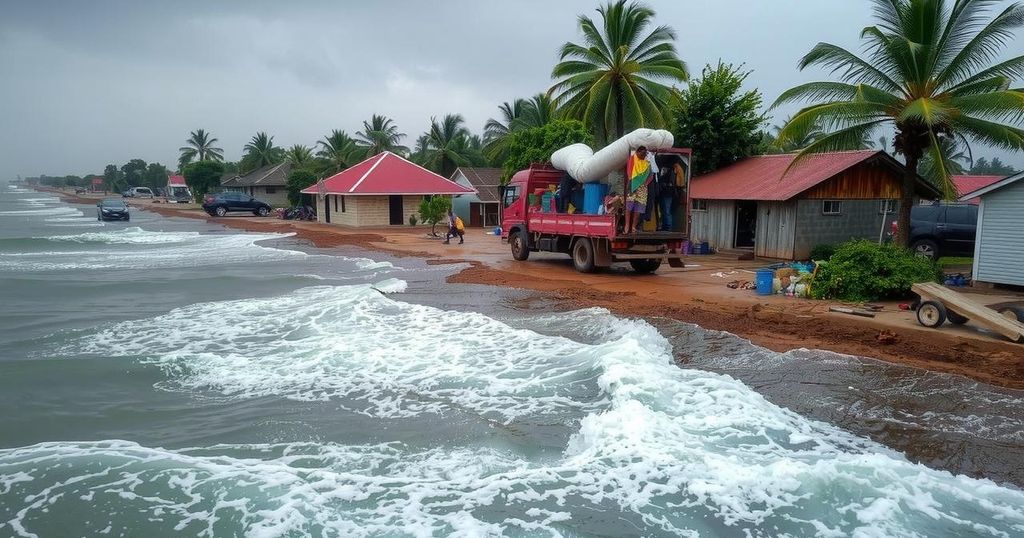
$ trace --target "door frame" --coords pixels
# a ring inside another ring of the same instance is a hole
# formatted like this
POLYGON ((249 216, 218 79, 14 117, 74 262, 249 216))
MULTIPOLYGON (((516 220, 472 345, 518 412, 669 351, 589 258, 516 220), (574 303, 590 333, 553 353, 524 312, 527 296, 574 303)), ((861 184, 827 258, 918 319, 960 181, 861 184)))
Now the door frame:
POLYGON ((736 200, 734 210, 734 219, 733 248, 756 248, 756 234, 758 215, 758 202, 755 200, 736 200), (750 245, 739 245, 740 223, 741 205, 747 205, 752 209, 751 228, 751 234, 750 245))
POLYGON ((389 195, 388 199, 389 205, 389 225, 396 226, 404 225, 404 197, 400 195, 389 195), (396 209, 396 200, 397 202, 397 223, 395 213, 396 209))

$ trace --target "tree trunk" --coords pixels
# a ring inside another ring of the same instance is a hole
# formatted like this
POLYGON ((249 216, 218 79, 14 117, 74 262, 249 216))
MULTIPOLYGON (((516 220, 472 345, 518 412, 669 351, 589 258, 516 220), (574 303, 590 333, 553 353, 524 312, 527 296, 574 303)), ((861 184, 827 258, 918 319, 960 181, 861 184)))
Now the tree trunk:
POLYGON ((901 186, 901 193, 897 223, 898 228, 895 240, 896 244, 909 248, 911 217, 911 213, 916 185, 917 170, 919 160, 917 156, 908 155, 906 158, 906 167, 901 186))
POLYGON ((616 104, 615 102, 616 124, 616 139, 622 138, 624 135, 624 107, 622 99, 622 95, 618 83, 612 89, 616 92, 615 96, 616 104))

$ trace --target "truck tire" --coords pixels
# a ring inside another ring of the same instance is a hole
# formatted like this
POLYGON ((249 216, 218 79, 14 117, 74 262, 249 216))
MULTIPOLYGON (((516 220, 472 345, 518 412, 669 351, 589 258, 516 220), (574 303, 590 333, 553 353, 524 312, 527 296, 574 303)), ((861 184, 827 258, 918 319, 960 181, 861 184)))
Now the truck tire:
POLYGON ((939 327, 946 321, 947 315, 947 311, 942 303, 935 301, 922 301, 918 307, 916 317, 920 324, 926 327, 933 328, 939 327))
POLYGON ((642 259, 630 260, 629 263, 634 271, 639 274, 650 274, 656 272, 662 263, 662 259, 659 258, 655 259, 642 259))
POLYGON ((518 261, 524 261, 528 259, 530 252, 529 250, 527 234, 524 230, 518 230, 510 235, 509 241, 513 258, 518 261))
POLYGON ((594 271, 595 267, 595 254, 593 244, 589 238, 584 237, 576 240, 573 246, 572 255, 574 266, 576 270, 582 273, 590 273, 594 271))
POLYGON ((1019 322, 1024 323, 1024 307, 1009 306, 998 309, 998 313, 1010 320, 1015 320, 1019 322))

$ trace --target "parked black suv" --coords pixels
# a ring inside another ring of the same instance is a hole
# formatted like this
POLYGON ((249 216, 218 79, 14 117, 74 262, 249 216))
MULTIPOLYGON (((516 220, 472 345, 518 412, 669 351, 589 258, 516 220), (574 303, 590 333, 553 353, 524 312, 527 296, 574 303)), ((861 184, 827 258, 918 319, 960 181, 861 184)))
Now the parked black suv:
POLYGON ((950 204, 918 205, 912 208, 910 240, 911 248, 919 255, 934 259, 944 256, 973 256, 974 252, 978 211, 978 207, 971 204, 950 204))
POLYGON ((205 211, 212 216, 223 216, 230 212, 242 211, 247 212, 251 212, 258 216, 268 216, 271 210, 271 206, 246 194, 237 192, 224 192, 215 194, 207 194, 205 198, 202 206, 205 211))

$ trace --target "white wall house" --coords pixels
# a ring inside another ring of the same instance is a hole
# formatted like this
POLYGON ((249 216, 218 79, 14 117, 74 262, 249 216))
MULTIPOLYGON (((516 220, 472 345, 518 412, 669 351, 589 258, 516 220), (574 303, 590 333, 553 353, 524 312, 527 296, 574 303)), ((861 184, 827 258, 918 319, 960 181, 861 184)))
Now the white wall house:
POLYGON ((973 278, 976 282, 1020 286, 1024 286, 1024 172, 1009 177, 985 187, 963 195, 960 201, 966 201, 980 197, 973 267, 973 278))

